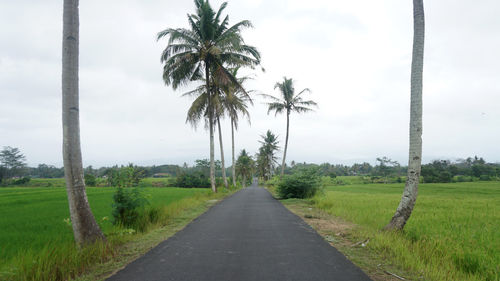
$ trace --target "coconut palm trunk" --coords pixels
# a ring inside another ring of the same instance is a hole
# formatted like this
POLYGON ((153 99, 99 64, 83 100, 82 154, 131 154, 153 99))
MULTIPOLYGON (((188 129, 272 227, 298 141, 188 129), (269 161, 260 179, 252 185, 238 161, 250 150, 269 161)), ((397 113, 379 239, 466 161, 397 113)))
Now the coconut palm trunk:
POLYGON ((105 240, 104 235, 95 220, 90 208, 86 194, 83 171, 80 141, 79 114, 79 89, 78 80, 79 58, 79 0, 64 0, 63 23, 62 70, 62 113, 63 135, 63 155, 65 175, 70 214, 75 241, 80 245, 92 243, 98 240, 105 240))
POLYGON ((231 125, 232 143, 232 181, 234 188, 236 185, 236 176, 235 153, 234 134, 234 120, 235 119, 231 118, 231 125))
POLYGON ((281 174, 280 178, 282 178, 284 174, 284 172, 286 161, 287 146, 288 142, 289 134, 289 122, 290 110, 287 110, 287 122, 286 135, 284 151, 283 157, 282 161, 281 174))
POLYGON ((226 174, 225 165, 224 154, 222 137, 222 133, 220 123, 220 118, 218 117, 216 117, 218 128, 219 138, 221 157, 221 165, 223 181, 226 188, 228 188, 228 184, 226 174))
POLYGON ((212 100, 212 94, 210 90, 209 79, 209 66, 207 62, 205 62, 205 70, 206 88, 208 96, 209 127, 210 141, 210 177, 211 187, 214 192, 217 192, 217 188, 215 184, 215 172, 214 151, 214 139, 213 116, 213 112, 211 104, 212 100))
POLYGON ((408 173, 402 198, 396 211, 390 222, 385 228, 387 230, 401 230, 403 229, 411 214, 417 198, 419 181, 421 169, 422 147, 422 87, 424 44, 425 24, 423 0, 413 0, 414 14, 414 34, 411 73, 411 96, 410 133, 408 173))

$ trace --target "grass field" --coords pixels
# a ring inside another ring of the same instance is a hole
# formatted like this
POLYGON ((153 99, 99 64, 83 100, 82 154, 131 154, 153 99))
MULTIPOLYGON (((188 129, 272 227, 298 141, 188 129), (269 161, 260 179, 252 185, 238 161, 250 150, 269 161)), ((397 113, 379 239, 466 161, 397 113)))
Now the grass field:
POLYGON ((389 221, 399 203, 404 184, 362 184, 342 186, 330 186, 325 189, 325 193, 317 196, 313 199, 315 206, 333 215, 361 226, 352 230, 351 236, 359 240, 370 239, 368 247, 378 253, 385 259, 405 270, 413 272, 415 276, 421 277, 425 280, 467 280, 500 281, 500 182, 472 182, 474 183, 421 184, 415 209, 403 233, 389 233, 380 231, 389 221))
MULTIPOLYGON (((51 246, 73 241, 72 228, 64 220, 69 218, 69 212, 65 188, 0 188, 0 265, 6 263, 17 255, 22 255, 26 252, 36 252, 51 246)), ((110 221, 112 197, 115 188, 87 188, 88 199, 95 217, 105 233, 109 233, 113 228, 110 221)), ((145 188, 144 191, 153 206, 168 205, 178 202, 182 199, 194 197, 208 193, 207 189, 156 188, 145 188)))

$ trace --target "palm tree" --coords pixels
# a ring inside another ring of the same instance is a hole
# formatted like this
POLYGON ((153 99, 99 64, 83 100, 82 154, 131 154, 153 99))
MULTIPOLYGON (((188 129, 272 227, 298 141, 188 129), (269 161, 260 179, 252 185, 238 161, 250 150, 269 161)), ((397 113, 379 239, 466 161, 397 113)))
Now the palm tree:
POLYGON ((273 134, 269 129, 265 135, 261 135, 262 139, 260 142, 262 146, 259 149, 258 157, 258 161, 261 166, 262 175, 265 179, 269 179, 272 177, 274 169, 274 165, 277 164, 277 158, 275 154, 278 149, 279 151, 277 136, 273 134))
POLYGON ((242 177, 242 186, 244 189, 247 181, 247 179, 251 179, 253 171, 254 167, 254 162, 252 158, 248 154, 245 149, 243 149, 238 157, 238 159, 236 163, 236 168, 238 175, 242 177))
POLYGON ((221 165, 223 181, 225 187, 228 188, 228 183, 226 175, 225 162, 223 145, 222 134, 220 123, 220 119, 224 117, 225 110, 222 99, 223 99, 223 92, 219 89, 221 88, 216 87, 215 92, 214 98, 214 102, 211 104, 214 104, 215 114, 215 120, 217 124, 218 128, 219 139, 221 158, 221 165))
POLYGON ((217 76, 220 82, 229 82, 238 83, 225 67, 247 66, 252 67, 260 64, 260 55, 256 48, 245 44, 240 33, 243 28, 252 26, 249 21, 242 21, 228 28, 228 16, 221 18, 223 10, 228 6, 225 1, 216 13, 212 8, 207 0, 195 0, 196 14, 188 14, 188 21, 190 25, 190 29, 179 28, 175 29, 169 28, 158 33, 157 40, 169 35, 168 44, 161 56, 161 61, 164 65, 163 72, 163 79, 167 86, 171 84, 174 89, 187 83, 205 78, 206 90, 208 97, 208 113, 210 137, 210 175, 212 191, 216 192, 215 182, 214 145, 213 125, 215 116, 211 103, 214 92, 210 85, 210 78, 217 76))
MULTIPOLYGON (((223 86, 222 89, 224 93, 222 102, 226 112, 230 119, 231 125, 232 153, 232 170, 233 186, 236 186, 235 148, 234 135, 234 131, 238 129, 239 114, 241 113, 242 116, 246 116, 249 123, 250 123, 250 115, 247 109, 249 103, 253 106, 253 102, 248 94, 252 91, 244 91, 243 88, 238 86, 233 83, 230 83, 223 86)), ((246 76, 241 78, 237 77, 237 73, 239 68, 235 68, 230 70, 232 74, 238 81, 239 85, 243 85, 244 82, 250 78, 246 76)))
POLYGON ((86 194, 84 178, 80 142, 79 111, 79 88, 78 84, 79 42, 79 17, 78 0, 64 0, 63 22, 62 65, 62 100, 63 132, 63 157, 66 183, 70 214, 75 241, 80 245, 92 243, 105 238, 94 217, 91 211, 86 194))
POLYGON ((304 89, 297 94, 295 94, 295 91, 292 78, 288 79, 284 76, 283 82, 277 82, 274 87, 274 89, 278 88, 282 97, 282 99, 269 95, 264 94, 263 96, 272 100, 272 102, 268 103, 268 115, 271 111, 275 111, 275 116, 280 113, 286 111, 287 122, 286 133, 285 145, 282 162, 281 171, 281 177, 283 176, 284 172, 286 157, 289 134, 289 123, 290 113, 293 112, 302 113, 312 111, 312 109, 308 106, 318 106, 315 102, 311 100, 306 101, 302 99, 301 95, 306 92, 310 92, 311 91, 307 88, 304 89))
MULTIPOLYGON (((231 119, 232 124, 234 120, 234 111, 240 110, 244 109, 246 114, 250 114, 246 110, 246 106, 240 98, 228 90, 226 90, 235 88, 238 92, 242 92, 238 86, 231 83, 225 85, 217 86, 212 81, 211 86, 215 94, 211 98, 212 111, 214 111, 215 121, 218 128, 221 157, 221 165, 223 181, 226 188, 228 188, 228 183, 226 175, 224 151, 223 147, 222 134, 220 123, 220 119, 224 117, 227 112, 231 119)), ((182 95, 185 96, 198 96, 195 100, 188 111, 188 115, 186 121, 191 123, 195 127, 201 118, 205 118, 206 125, 209 121, 208 116, 209 107, 208 96, 205 90, 205 86, 202 85, 195 89, 182 95)), ((235 180, 234 163, 234 130, 232 130, 233 150, 233 185, 236 185, 235 180)), ((245 96, 249 96, 246 92, 245 96)))
POLYGON ((422 86, 424 45, 425 25, 425 21, 423 4, 423 0, 413 0, 414 34, 411 73, 411 92, 410 135, 408 173, 404 191, 400 202, 394 215, 389 223, 385 228, 387 230, 402 230, 411 214, 415 204, 418 192, 418 186, 421 169, 422 147, 422 86))

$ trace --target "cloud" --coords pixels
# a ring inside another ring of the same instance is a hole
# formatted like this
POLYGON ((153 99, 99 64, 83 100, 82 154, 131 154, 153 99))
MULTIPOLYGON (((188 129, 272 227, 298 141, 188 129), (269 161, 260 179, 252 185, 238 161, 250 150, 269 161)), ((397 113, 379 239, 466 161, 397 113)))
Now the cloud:
MULTIPOLYGON (((248 83, 248 88, 269 94, 279 94, 272 87, 285 76, 295 78, 296 89, 311 88, 312 93, 309 97, 320 104, 315 113, 292 116, 288 159, 298 161, 348 163, 363 161, 374 163, 376 157, 385 156, 407 163, 412 27, 412 7, 409 1, 363 1, 293 0, 259 1, 241 0, 230 2, 226 10, 232 23, 245 19, 251 20, 256 28, 244 31, 246 42, 259 48, 266 73, 247 70, 243 73, 256 73, 256 79, 248 83)), ((156 32, 168 27, 187 27, 186 14, 194 11, 192 1, 93 1, 80 2, 80 85, 82 149, 85 165, 98 166, 132 162, 140 164, 193 163, 195 159, 208 158, 208 133, 201 125, 196 131, 184 122, 190 100, 179 96, 194 85, 175 91, 163 84, 159 56, 167 40, 156 41, 156 32)), ((424 161, 479 155, 490 161, 500 161, 498 125, 500 121, 498 72, 500 41, 498 36, 500 4, 491 0, 474 3, 447 0, 426 2, 426 36, 424 78, 424 161)), ((25 153, 31 166, 40 163, 62 165, 60 103, 62 8, 61 1, 36 1, 20 0, 0 2, 0 36, 5 39, 0 46, 0 146, 7 145, 18 147, 25 153)), ((285 116, 268 115, 262 98, 255 97, 255 106, 251 108, 252 126, 242 122, 236 136, 236 151, 245 148, 254 154, 257 150, 259 136, 269 129, 279 135, 283 144, 285 133, 285 116)), ((230 128, 228 120, 222 122, 226 158, 230 159, 230 128)), ((210 1, 217 8, 223 1, 210 1)))

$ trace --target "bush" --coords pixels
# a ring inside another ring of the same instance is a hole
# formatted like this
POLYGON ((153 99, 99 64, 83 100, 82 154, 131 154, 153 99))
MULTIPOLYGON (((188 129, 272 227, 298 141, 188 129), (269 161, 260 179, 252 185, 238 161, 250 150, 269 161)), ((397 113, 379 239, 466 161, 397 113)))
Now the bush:
POLYGON ((314 196, 320 188, 320 179, 314 171, 309 170, 305 170, 292 175, 288 175, 284 176, 282 180, 278 183, 277 190, 278 196, 283 199, 294 198, 308 198, 314 196))
POLYGON ((192 173, 194 174, 180 173, 176 178, 175 184, 173 184, 177 187, 190 188, 196 187, 201 188, 209 188, 210 186, 210 182, 208 178, 202 173, 192 173))
POLYGON ((95 176, 91 174, 84 174, 84 180, 86 185, 89 186, 96 186, 97 181, 95 176))
POLYGON ((138 229, 138 221, 140 214, 142 208, 149 203, 148 201, 142 193, 138 188, 129 189, 121 187, 118 187, 114 195, 113 196, 112 213, 113 218, 112 223, 115 225, 120 225, 127 228, 131 228, 138 229))
POLYGON ((14 185, 23 185, 28 183, 29 181, 30 183, 31 178, 29 177, 22 177, 22 178, 14 180, 12 183, 14 185))
POLYGON ((456 180, 456 182, 472 182, 473 180, 474 179, 470 176, 460 175, 454 177, 454 180, 456 180))
POLYGON ((106 173, 108 186, 119 187, 137 187, 141 179, 144 178, 144 170, 132 164, 127 165, 129 166, 116 167, 109 169, 106 173))
POLYGON ((480 175, 479 180, 484 181, 490 181, 493 179, 488 175, 480 175))

